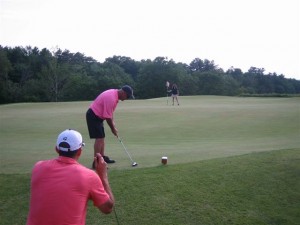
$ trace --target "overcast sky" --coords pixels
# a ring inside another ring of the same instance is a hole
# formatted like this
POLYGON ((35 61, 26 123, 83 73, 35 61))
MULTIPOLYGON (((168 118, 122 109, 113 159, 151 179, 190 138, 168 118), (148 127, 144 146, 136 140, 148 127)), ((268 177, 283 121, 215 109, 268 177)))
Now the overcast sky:
POLYGON ((53 50, 57 47, 63 50, 67 49, 71 52, 81 52, 86 56, 90 56, 100 62, 115 55, 126 56, 136 60, 147 59, 154 59, 159 56, 188 64, 195 58, 214 60, 215 64, 226 71, 230 67, 240 68, 244 73, 252 66, 265 69, 266 73, 273 72, 280 74, 284 74, 286 78, 295 78, 300 80, 300 9, 299 0, 0 0, 0 45, 9 47, 22 46, 29 46, 53 50))

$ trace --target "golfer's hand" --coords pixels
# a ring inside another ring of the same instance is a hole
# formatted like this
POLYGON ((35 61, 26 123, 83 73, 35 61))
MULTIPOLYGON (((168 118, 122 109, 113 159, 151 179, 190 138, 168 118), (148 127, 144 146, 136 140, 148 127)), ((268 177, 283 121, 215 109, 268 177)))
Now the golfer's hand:
POLYGON ((107 164, 104 160, 102 156, 98 153, 97 153, 95 158, 94 156, 95 164, 95 168, 97 173, 101 179, 106 178, 107 178, 107 164))

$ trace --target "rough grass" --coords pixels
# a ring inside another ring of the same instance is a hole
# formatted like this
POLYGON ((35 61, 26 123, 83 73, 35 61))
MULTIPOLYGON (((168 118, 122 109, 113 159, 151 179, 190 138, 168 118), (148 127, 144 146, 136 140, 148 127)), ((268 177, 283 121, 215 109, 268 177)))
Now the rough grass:
MULTIPOLYGON (((246 225, 257 224, 295 225, 300 223, 300 149, 256 153, 184 164, 161 166, 130 170, 112 170, 109 175, 112 188, 116 198, 116 211, 120 224, 145 225, 161 224, 196 225, 203 224, 207 225, 226 224, 246 225)), ((0 194, 1 199, 0 214, 0 225, 25 224, 28 208, 30 178, 28 174, 0 174, 0 181, 1 185, 0 194)), ((100 214, 98 210, 90 203, 88 208, 87 225, 104 224, 116 224, 116 219, 114 213, 107 215, 100 214)))

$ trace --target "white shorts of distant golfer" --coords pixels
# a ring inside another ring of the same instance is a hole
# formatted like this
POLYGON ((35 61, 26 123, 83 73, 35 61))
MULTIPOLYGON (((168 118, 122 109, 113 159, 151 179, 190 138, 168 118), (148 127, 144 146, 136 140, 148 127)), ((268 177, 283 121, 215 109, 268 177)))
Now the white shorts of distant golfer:
POLYGON ((179 107, 178 94, 173 94, 171 95, 172 99, 172 105, 174 105, 174 99, 175 99, 179 107))

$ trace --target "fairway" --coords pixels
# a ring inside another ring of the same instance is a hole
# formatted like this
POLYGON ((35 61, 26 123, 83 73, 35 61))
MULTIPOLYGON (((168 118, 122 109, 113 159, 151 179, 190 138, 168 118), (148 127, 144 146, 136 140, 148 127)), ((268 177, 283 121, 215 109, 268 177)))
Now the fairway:
MULTIPOLYGON (((132 169, 131 163, 118 140, 106 129, 107 139, 106 151, 108 155, 115 159, 118 163, 109 166, 109 178, 116 200, 116 211, 121 224, 146 225, 172 224, 177 225, 217 225, 230 224, 235 225, 270 224, 295 225, 300 223, 299 166, 300 155, 299 151, 300 141, 299 108, 300 98, 251 98, 208 96, 180 97, 181 105, 177 106, 167 105, 167 99, 163 98, 120 102, 115 113, 115 118, 120 137, 139 166, 132 169), (164 155, 168 156, 168 166, 162 166, 160 158, 164 155)), ((74 128, 82 133, 86 143, 85 149, 80 159, 81 163, 90 168, 93 155, 93 141, 89 139, 85 122, 85 114, 90 102, 63 102, 59 103, 33 103, 2 105, 0 109, 1 128, 0 135, 1 150, 0 187, 0 225, 25 224, 29 207, 30 175, 31 169, 36 161, 57 157, 54 148, 58 133, 67 128, 74 128)), ((86 225, 103 224, 116 224, 115 214, 103 215, 89 202, 86 225)))
MULTIPOLYGON (((119 134, 134 160, 139 163, 139 168, 156 166, 160 164, 160 158, 165 155, 169 158, 168 164, 184 163, 244 154, 255 152, 296 148, 300 146, 300 136, 299 113, 300 98, 252 98, 209 96, 180 97, 181 106, 173 106, 164 98, 146 100, 120 101, 115 113, 115 119, 119 134)), ((62 102, 60 103, 28 103, 4 105, 0 106, 1 129, 0 133, 1 153, 1 164, 0 173, 28 173, 36 161, 55 157, 54 147, 58 133, 67 128, 75 129, 81 132, 86 143, 85 150, 79 162, 90 167, 93 154, 93 141, 89 139, 85 119, 85 114, 90 102, 62 102)), ((130 169, 130 162, 117 138, 112 135, 106 124, 106 153, 118 162, 110 167, 112 169, 130 169)))

